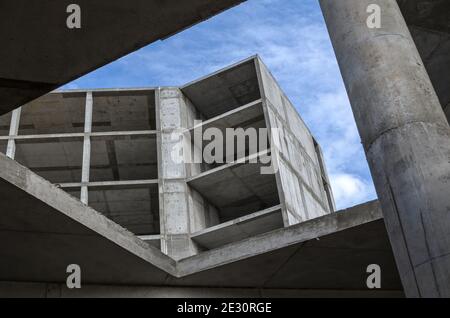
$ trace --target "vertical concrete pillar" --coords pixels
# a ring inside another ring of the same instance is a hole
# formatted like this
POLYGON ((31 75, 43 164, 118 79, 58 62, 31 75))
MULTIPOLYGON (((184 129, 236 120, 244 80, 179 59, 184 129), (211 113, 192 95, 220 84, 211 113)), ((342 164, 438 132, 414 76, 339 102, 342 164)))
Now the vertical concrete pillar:
POLYGON ((176 88, 162 88, 157 91, 157 113, 160 133, 158 141, 160 145, 159 162, 159 188, 160 198, 161 248, 164 253, 177 260, 197 254, 197 249, 194 243, 190 238, 189 191, 186 181, 187 175, 186 163, 178 156, 182 153, 184 146, 184 135, 187 124, 186 121, 186 106, 184 102, 182 92, 176 88))
POLYGON ((18 135, 20 122, 21 112, 22 107, 18 107, 20 108, 15 109, 12 113, 10 128, 9 135, 10 139, 8 141, 6 153, 7 156, 12 159, 15 159, 16 147, 16 141, 11 137, 14 137, 18 135))
POLYGON ((410 297, 450 297, 450 129, 440 104, 400 10, 395 0, 320 0, 324 15, 342 73, 382 207, 388 232, 406 294, 410 297), (368 28, 367 21, 374 8, 373 4, 381 7, 381 28, 368 28))
POLYGON ((85 204, 88 204, 88 185, 90 178, 91 139, 92 126, 93 106, 93 97, 92 92, 87 92, 86 96, 85 113, 85 120, 83 150, 82 173, 82 178, 81 183, 82 183, 80 200, 85 204))

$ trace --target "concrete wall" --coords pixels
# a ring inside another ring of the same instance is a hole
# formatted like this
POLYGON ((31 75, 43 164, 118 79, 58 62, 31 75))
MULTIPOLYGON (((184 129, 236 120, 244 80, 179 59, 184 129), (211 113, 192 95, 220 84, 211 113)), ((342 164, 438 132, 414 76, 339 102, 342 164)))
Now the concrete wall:
POLYGON ((330 197, 325 190, 324 180, 328 180, 326 172, 321 169, 322 160, 320 151, 316 148, 316 144, 310 132, 298 114, 295 108, 282 91, 275 79, 261 60, 257 59, 263 95, 267 126, 277 130, 278 134, 272 134, 273 145, 278 149, 278 154, 273 159, 277 160, 278 168, 277 177, 280 195, 284 204, 285 222, 287 226, 295 224, 333 212, 332 198, 331 189, 327 187, 330 197))

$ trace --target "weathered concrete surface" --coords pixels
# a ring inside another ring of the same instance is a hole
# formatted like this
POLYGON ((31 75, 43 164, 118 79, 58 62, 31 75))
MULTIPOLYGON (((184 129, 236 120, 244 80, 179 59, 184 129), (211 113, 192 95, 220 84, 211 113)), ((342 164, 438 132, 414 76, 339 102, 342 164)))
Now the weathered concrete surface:
POLYGON ((238 218, 203 230, 195 233, 192 235, 192 239, 201 246, 208 249, 212 249, 220 247, 230 243, 241 241, 250 237, 285 227, 284 226, 281 207, 281 205, 271 208, 238 218))
POLYGON ((347 210, 325 216, 287 228, 260 235, 191 257, 178 262, 177 267, 181 278, 170 282, 179 286, 254 287, 258 288, 305 289, 322 289, 367 290, 366 281, 366 269, 369 264, 379 264, 382 269, 382 288, 386 290, 402 290, 379 207, 376 201, 347 210))
MULTIPOLYGON (((323 215, 332 199, 324 190, 328 177, 323 165, 317 143, 273 77, 256 55, 179 88, 173 87, 122 89, 100 89, 85 91, 78 90, 51 93, 23 106, 19 122, 9 115, 0 118, 0 152, 4 149, 2 141, 16 144, 16 160, 49 181, 60 186, 74 196, 81 197, 83 202, 138 235, 162 235, 162 250, 174 259, 184 258, 202 251, 190 236, 207 228, 280 205, 280 195, 294 198, 281 203, 284 224, 279 224, 278 217, 273 218, 273 223, 250 232, 257 234, 323 215), (209 128, 217 128, 226 135, 229 128, 256 129, 269 127, 273 120, 287 132, 278 141, 284 158, 278 174, 261 174, 261 169, 269 164, 271 153, 261 141, 248 143, 234 155, 225 154, 235 146, 224 139, 224 160, 215 164, 174 162, 172 154, 181 148, 184 154, 190 153, 193 144, 199 150, 205 150, 210 143, 205 141, 200 145, 196 139, 209 128), (264 110, 270 102, 273 115, 269 121, 269 112, 264 110), (298 217, 286 215, 287 210, 298 211, 298 217), (244 163, 259 156, 258 164, 244 163), (199 125, 196 120, 205 120, 199 125)), ((230 242, 243 237, 238 236, 215 241, 230 242)))
POLYGON ((96 1, 80 0, 76 2, 81 8, 81 29, 70 29, 65 25, 69 14, 65 12, 71 1, 60 1, 42 0, 38 1, 17 0, 13 1, 0 1, 0 40, 2 47, 0 54, 0 114, 6 113, 53 89, 159 39, 163 39, 190 26, 242 2, 244 0, 192 0, 188 1, 168 0, 164 1, 154 0, 135 0, 125 1, 100 0, 96 1))
POLYGON ((158 128, 161 132, 158 137, 159 149, 158 153, 160 165, 159 166, 159 186, 161 225, 161 243, 162 251, 167 255, 176 260, 196 254, 198 250, 197 246, 190 239, 190 234, 189 219, 190 221, 189 196, 188 189, 186 184, 187 166, 182 160, 177 161, 174 156, 176 149, 183 149, 184 140, 182 130, 188 127, 188 115, 189 109, 184 97, 178 88, 160 88, 157 93, 157 118, 159 119, 157 123, 158 128))
POLYGON ((321 165, 322 160, 321 153, 316 147, 315 139, 294 106, 263 62, 257 57, 255 62, 257 67, 263 101, 266 125, 271 131, 271 137, 272 151, 277 153, 272 155, 272 160, 276 161, 277 169, 275 174, 279 190, 279 197, 283 207, 283 215, 286 227, 333 212, 334 201, 331 188, 327 186, 324 180, 328 180, 328 175, 321 165), (331 207, 328 202, 332 202, 331 207))
POLYGON ((409 28, 423 61, 445 113, 446 113, 447 119, 450 119, 450 87, 448 83, 450 82, 450 33, 444 33, 425 29, 410 25, 409 28))
POLYGON ((80 289, 68 290, 64 284, 27 283, 9 282, 0 282, 0 298, 22 298, 26 297, 33 298, 330 298, 351 298, 356 297, 361 298, 399 298, 404 296, 402 291, 370 290, 363 291, 331 290, 312 290, 290 289, 266 289, 244 288, 210 288, 143 286, 129 286, 85 285, 80 289))
POLYGON ((432 1, 424 0, 398 0, 398 2, 426 68, 443 108, 446 113, 447 119, 450 119, 450 88, 448 84, 450 79, 450 2, 446 0, 436 0, 432 1))
MULTIPOLYGON (((379 208, 376 202, 357 207, 345 212, 329 215, 285 229, 281 229, 238 242, 176 262, 152 247, 145 244, 128 232, 13 161, 2 156, 0 162, 1 189, 0 225, 0 281, 54 283, 64 284, 67 277, 66 268, 68 264, 79 264, 82 269, 82 283, 86 285, 95 284, 142 286, 238 287, 268 289, 309 289, 361 291, 366 289, 366 266, 373 263, 379 264, 383 269, 382 287, 384 291, 401 291, 401 286, 379 208), (17 203, 13 207, 4 202, 12 199, 17 203)), ((10 290, 3 283, 2 294, 15 289, 12 285, 10 290)))
POLYGON ((407 296, 416 297, 450 296, 450 161, 450 129, 438 99, 396 1, 392 0, 321 0, 321 4, 366 152, 382 207, 388 231, 407 296), (366 24, 368 16, 367 9, 370 4, 378 4, 382 9, 382 24, 380 29, 369 29, 366 24))
POLYGON ((261 174, 261 170, 262 164, 248 164, 230 163, 213 170, 208 171, 198 176, 188 180, 188 184, 199 192, 206 199, 219 209, 220 213, 220 220, 224 222, 228 221, 275 206, 279 204, 278 191, 275 176, 270 174, 261 174))
POLYGON ((144 278, 158 285, 162 284, 170 274, 176 275, 175 262, 163 254, 159 250, 144 243, 132 234, 69 195, 14 161, 0 153, 0 280, 27 281, 64 282, 68 264, 77 264, 81 266, 86 281, 108 284, 120 284, 127 281, 136 285, 144 278))
POLYGON ((408 25, 412 25, 426 29, 446 33, 450 33, 450 24, 449 19, 450 7, 450 3, 446 0, 397 0, 400 8, 405 18, 408 25))

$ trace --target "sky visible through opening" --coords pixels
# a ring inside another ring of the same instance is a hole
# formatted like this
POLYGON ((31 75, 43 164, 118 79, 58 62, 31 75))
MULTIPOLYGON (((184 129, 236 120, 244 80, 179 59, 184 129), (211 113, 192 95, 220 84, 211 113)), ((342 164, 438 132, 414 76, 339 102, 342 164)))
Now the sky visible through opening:
POLYGON ((360 139, 320 8, 317 0, 250 0, 242 4, 166 40, 154 43, 138 51, 120 59, 63 87, 69 89, 136 87, 179 86, 258 53, 274 75, 320 144, 323 149, 338 209, 344 208, 375 199, 376 195, 360 139))

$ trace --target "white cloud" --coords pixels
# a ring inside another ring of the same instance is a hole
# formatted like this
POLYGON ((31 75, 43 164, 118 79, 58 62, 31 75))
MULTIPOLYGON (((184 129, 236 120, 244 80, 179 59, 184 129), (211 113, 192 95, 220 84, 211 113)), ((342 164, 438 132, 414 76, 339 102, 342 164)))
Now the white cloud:
POLYGON ((341 209, 359 204, 359 203, 367 201, 367 198, 374 195, 373 191, 373 187, 365 181, 356 176, 348 174, 337 174, 335 175, 331 175, 331 183, 336 202, 337 202, 337 210, 341 209))

